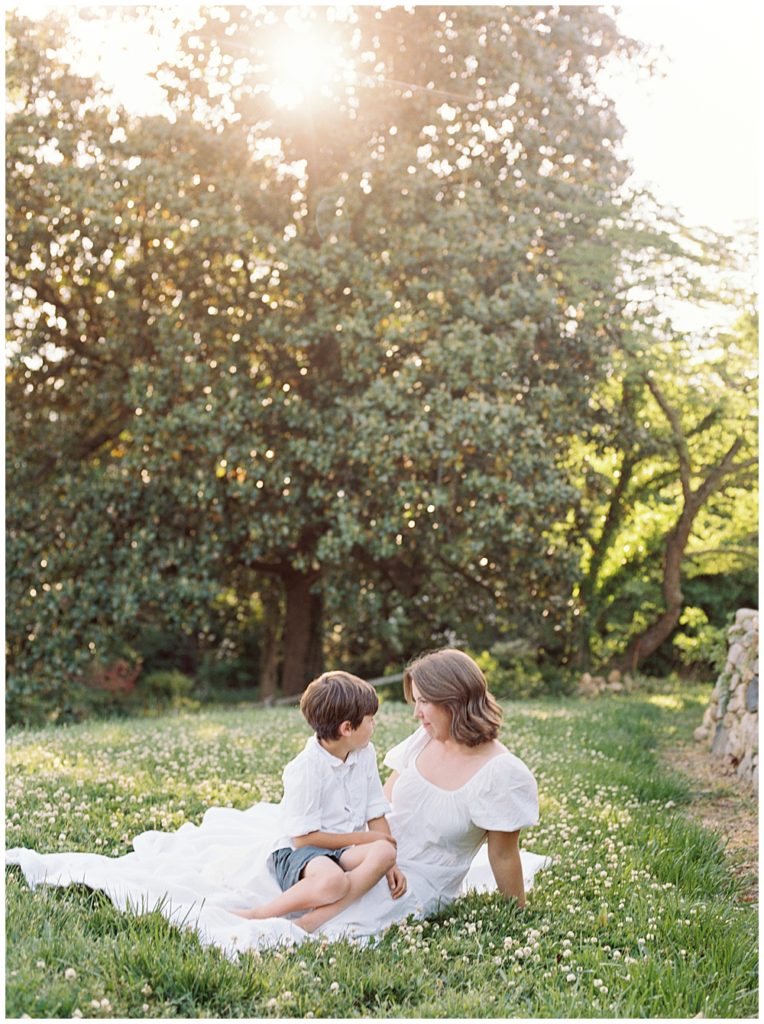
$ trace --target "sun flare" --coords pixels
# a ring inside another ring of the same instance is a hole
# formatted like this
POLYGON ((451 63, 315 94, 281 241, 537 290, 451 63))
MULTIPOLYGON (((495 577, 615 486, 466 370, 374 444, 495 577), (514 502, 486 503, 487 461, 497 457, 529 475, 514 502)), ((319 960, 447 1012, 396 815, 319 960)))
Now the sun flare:
POLYGON ((276 46, 273 53, 273 77, 270 88, 271 97, 278 106, 291 107, 298 105, 317 93, 324 91, 340 67, 341 59, 337 50, 314 33, 292 33, 276 46))

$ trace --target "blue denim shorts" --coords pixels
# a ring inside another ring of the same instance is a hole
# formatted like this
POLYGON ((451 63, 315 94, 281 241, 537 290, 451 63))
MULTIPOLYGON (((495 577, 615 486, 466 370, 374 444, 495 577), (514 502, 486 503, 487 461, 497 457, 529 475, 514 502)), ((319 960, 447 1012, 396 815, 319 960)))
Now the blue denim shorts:
POLYGON ((351 847, 348 846, 333 850, 326 849, 313 846, 305 846, 297 849, 281 848, 273 852, 271 856, 277 879, 282 891, 289 889, 299 881, 306 866, 312 859, 324 855, 339 864, 340 856, 351 847))

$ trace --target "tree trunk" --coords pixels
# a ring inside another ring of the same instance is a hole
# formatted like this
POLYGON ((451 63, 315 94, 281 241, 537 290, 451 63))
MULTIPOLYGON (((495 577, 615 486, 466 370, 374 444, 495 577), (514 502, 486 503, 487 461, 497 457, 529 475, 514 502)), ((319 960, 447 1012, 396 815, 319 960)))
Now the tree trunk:
POLYGON ((581 612, 578 623, 578 640, 571 654, 571 663, 579 668, 588 668, 590 661, 590 643, 591 631, 594 627, 597 598, 598 579, 601 568, 621 525, 625 513, 624 498, 632 477, 634 469, 639 460, 634 454, 624 453, 621 463, 619 477, 612 494, 600 536, 596 542, 590 542, 592 546, 592 554, 587 574, 581 579, 579 602, 581 612))
POLYGON ((694 501, 686 503, 678 523, 667 538, 663 562, 663 574, 662 589, 665 607, 662 613, 640 634, 631 640, 619 666, 628 671, 636 671, 639 665, 658 649, 671 634, 679 622, 683 605, 683 594, 681 588, 681 569, 684 552, 690 535, 693 522, 703 503, 694 501))
POLYGON ((283 599, 281 583, 278 579, 266 578, 259 589, 264 613, 262 645, 260 655, 260 668, 259 677, 260 699, 267 702, 272 701, 276 695, 278 683, 279 648, 283 626, 283 599))
POLYGON ((285 696, 299 694, 317 673, 316 668, 321 665, 321 630, 322 600, 320 594, 312 592, 312 587, 319 578, 317 573, 306 574, 290 571, 283 578, 286 602, 283 642, 284 658, 282 673, 282 691, 285 696))

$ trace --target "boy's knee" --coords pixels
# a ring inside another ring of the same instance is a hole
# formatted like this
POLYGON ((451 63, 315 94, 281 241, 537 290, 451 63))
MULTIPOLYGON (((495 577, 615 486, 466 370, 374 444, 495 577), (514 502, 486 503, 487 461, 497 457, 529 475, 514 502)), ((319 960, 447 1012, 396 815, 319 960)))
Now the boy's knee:
POLYGON ((372 844, 372 848, 381 868, 382 866, 386 872, 395 865, 397 856, 396 849, 393 844, 385 840, 381 840, 372 844))
POLYGON ((334 872, 325 879, 323 883, 324 894, 327 903, 333 903, 342 899, 348 894, 350 887, 350 881, 346 873, 341 870, 334 872))

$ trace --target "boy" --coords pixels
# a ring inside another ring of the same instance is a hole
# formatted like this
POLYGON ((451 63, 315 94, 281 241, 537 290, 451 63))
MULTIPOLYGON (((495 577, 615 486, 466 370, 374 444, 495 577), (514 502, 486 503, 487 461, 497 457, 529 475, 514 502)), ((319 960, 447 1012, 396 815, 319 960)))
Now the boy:
POLYGON ((315 732, 301 753, 288 764, 283 772, 284 792, 282 803, 288 835, 281 839, 271 857, 283 895, 251 910, 234 911, 240 916, 251 919, 261 919, 308 911, 293 922, 310 933, 371 889, 385 875, 394 900, 406 892, 406 881, 396 864, 396 845, 384 815, 390 809, 383 793, 371 740, 379 701, 372 685, 347 672, 326 672, 308 685, 300 701, 300 710, 315 732))

